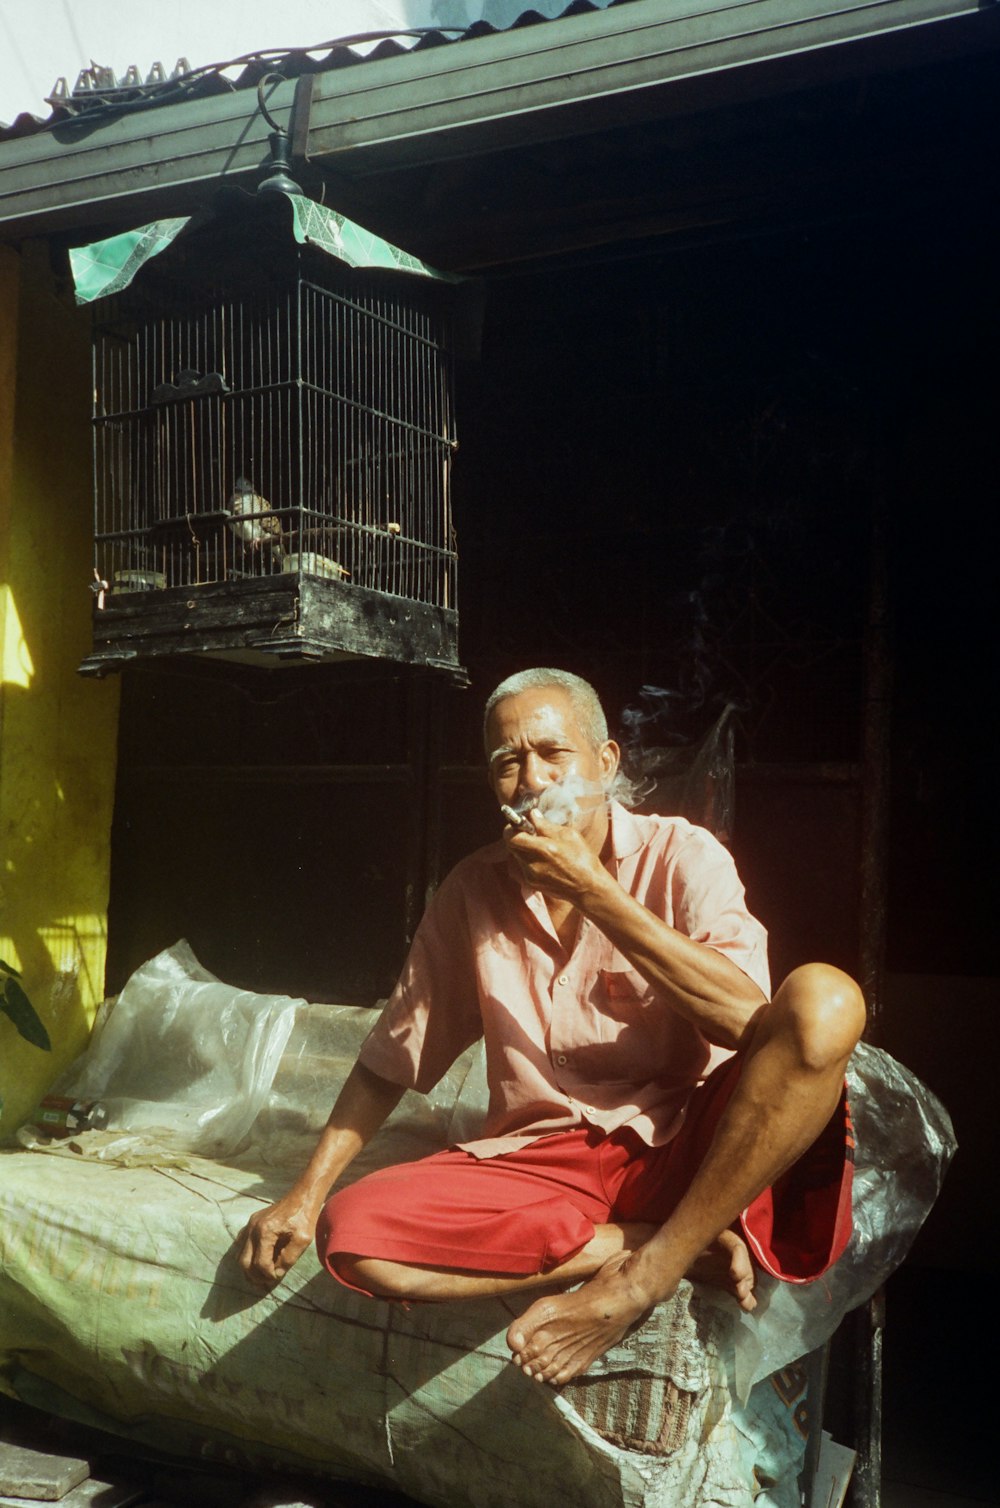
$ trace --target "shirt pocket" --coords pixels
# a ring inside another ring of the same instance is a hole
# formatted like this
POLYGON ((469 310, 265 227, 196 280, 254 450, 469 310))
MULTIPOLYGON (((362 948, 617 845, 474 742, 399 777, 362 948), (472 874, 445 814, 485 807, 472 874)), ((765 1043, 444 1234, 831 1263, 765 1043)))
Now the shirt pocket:
POLYGON ((656 998, 654 989, 639 972, 631 968, 603 969, 598 970, 598 976, 592 995, 592 1002, 601 1013, 620 1021, 630 1021, 641 1015, 656 998))
MULTIPOLYGON (((655 993, 639 973, 631 968, 601 968, 596 973, 589 994, 589 1034, 574 1046, 571 1060, 582 1083, 589 1085, 641 1086, 656 1077, 662 1063, 661 1038, 665 1025, 663 1012, 657 1009, 655 993)), ((634 1103, 630 1090, 620 1101, 624 1106, 634 1103)))
POLYGON ((654 1082, 669 1090, 693 1087, 708 1057, 707 1046, 696 1029, 677 1015, 659 992, 634 968, 599 969, 590 997, 596 1039, 592 1046, 576 1047, 573 1059, 582 1077, 594 1083, 612 1082, 644 1086, 654 1082))

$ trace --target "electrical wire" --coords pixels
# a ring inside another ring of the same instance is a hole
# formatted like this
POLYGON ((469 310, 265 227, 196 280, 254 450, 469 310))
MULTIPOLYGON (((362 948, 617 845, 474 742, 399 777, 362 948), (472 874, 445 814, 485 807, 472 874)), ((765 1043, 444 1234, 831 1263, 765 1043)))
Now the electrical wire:
MULTIPOLYGON (((256 63, 263 65, 269 60, 282 60, 292 55, 325 52, 405 37, 420 38, 427 35, 450 33, 461 37, 469 27, 435 26, 431 27, 401 28, 356 33, 304 47, 257 49, 228 60, 205 64, 165 80, 135 85, 118 85, 106 91, 98 88, 60 102, 63 113, 56 119, 45 122, 42 130, 66 125, 67 119, 91 121, 106 114, 124 114, 182 100, 190 96, 203 79, 210 76, 221 77, 226 70, 236 67, 246 68, 256 63), (116 94, 126 89, 131 97, 126 100, 102 96, 116 94)), ((264 75, 263 82, 278 75, 264 75)))
POLYGON ((61 0, 62 9, 71 38, 77 50, 77 56, 82 57, 86 56, 86 50, 83 44, 76 26, 69 0, 61 0))
POLYGON ((35 85, 24 55, 20 47, 7 18, 0 12, 0 28, 4 32, 9 55, 15 62, 29 90, 34 91, 35 85))

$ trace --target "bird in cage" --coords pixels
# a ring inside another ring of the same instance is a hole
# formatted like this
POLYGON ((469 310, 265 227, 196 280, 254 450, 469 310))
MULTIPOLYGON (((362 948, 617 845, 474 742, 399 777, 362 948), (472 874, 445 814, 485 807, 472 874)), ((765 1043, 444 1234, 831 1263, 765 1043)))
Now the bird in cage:
POLYGON ((271 511, 269 502, 258 493, 252 481, 242 476, 237 478, 227 506, 230 513, 229 527, 244 546, 256 552, 265 552, 270 556, 283 556, 285 552, 282 525, 277 515, 271 511))

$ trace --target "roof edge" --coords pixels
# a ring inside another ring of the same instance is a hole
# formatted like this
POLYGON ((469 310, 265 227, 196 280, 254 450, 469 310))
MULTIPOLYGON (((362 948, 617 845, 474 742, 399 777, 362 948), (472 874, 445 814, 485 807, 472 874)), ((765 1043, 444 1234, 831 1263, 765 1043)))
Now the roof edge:
MULTIPOLYGON (((843 0, 834 8, 824 0, 632 0, 609 8, 373 61, 279 83, 267 97, 268 115, 293 137, 307 159, 348 178, 490 152, 801 87, 819 81, 1000 46, 1000 6, 990 0, 843 0)), ((249 187, 270 161, 270 127, 258 108, 257 90, 240 90, 99 122, 78 121, 8 142, 0 149, 0 239, 12 240, 61 229, 183 212, 228 182, 249 187)))

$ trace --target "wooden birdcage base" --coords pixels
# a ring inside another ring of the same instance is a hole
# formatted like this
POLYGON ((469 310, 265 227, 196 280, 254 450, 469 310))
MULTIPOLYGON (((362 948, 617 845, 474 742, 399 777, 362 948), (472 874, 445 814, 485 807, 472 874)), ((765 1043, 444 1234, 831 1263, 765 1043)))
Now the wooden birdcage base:
POLYGON ((78 667, 82 675, 103 676, 140 657, 197 654, 272 667, 284 663, 325 662, 372 657, 440 669, 466 677, 457 657, 458 612, 329 579, 290 573, 254 581, 216 582, 194 587, 110 593, 93 612, 93 651, 78 667))

